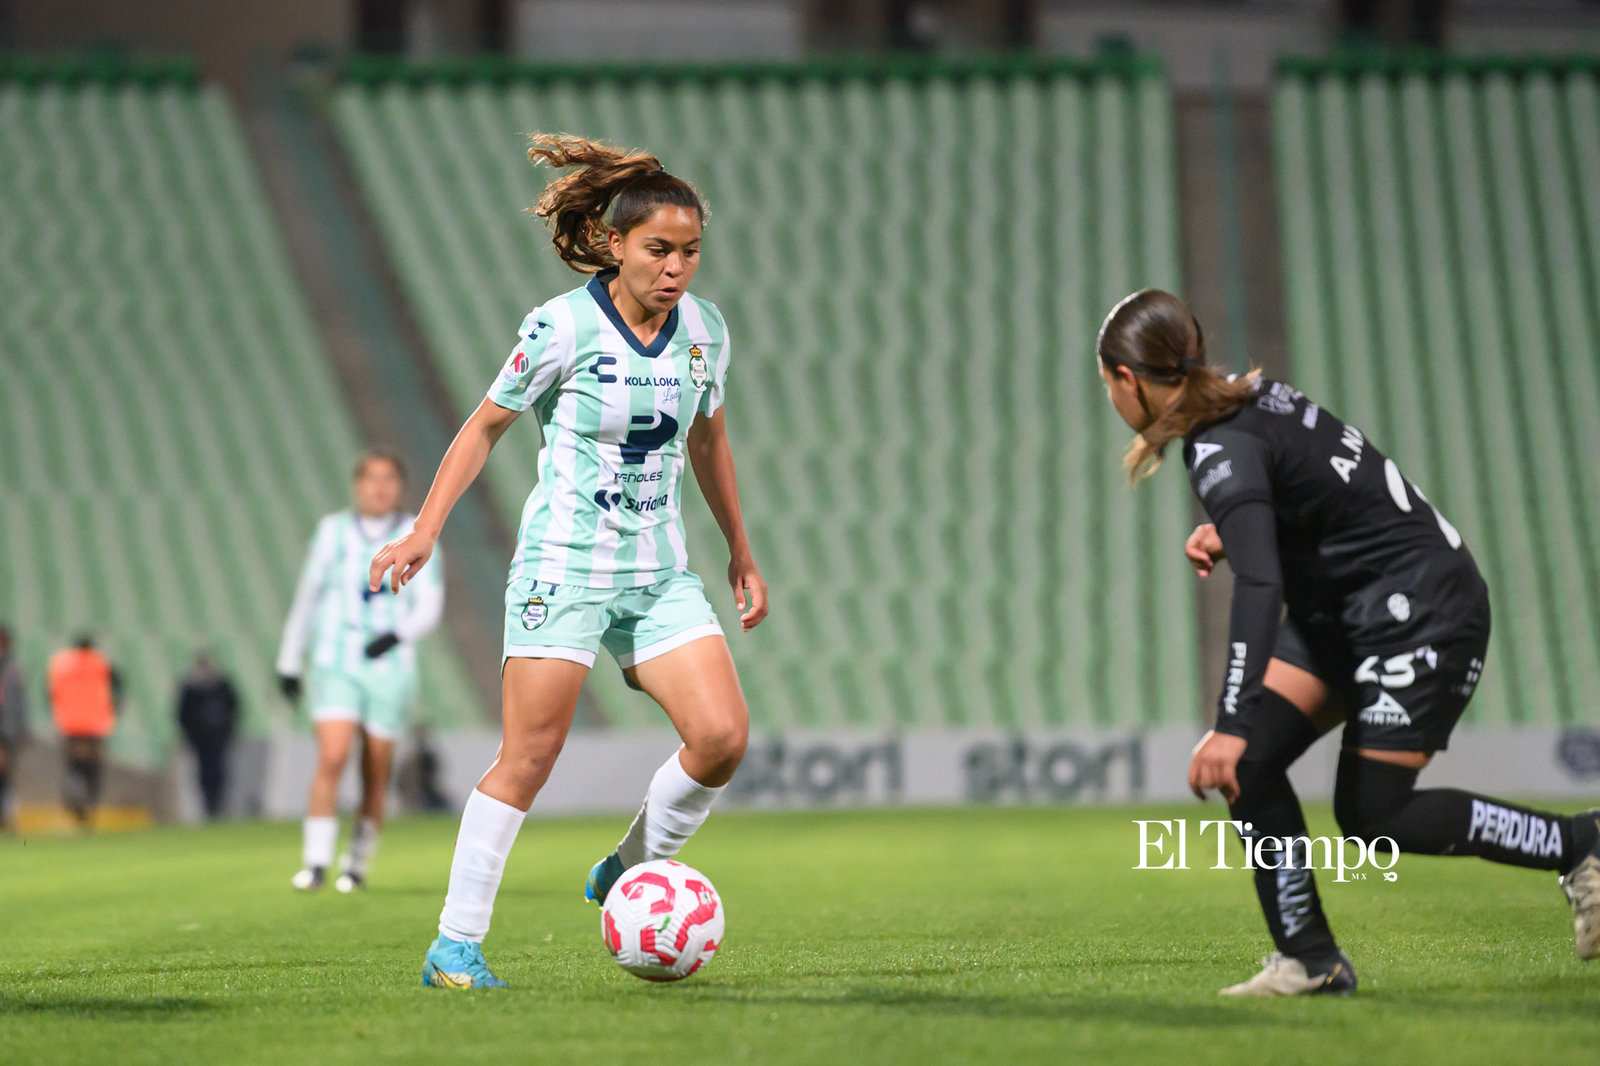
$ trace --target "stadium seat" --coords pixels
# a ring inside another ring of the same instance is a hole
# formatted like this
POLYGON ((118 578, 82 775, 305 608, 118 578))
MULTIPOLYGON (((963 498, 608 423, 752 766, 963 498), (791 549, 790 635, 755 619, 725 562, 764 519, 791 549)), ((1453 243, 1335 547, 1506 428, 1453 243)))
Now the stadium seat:
MULTIPOLYGON (((94 632, 127 679, 126 704, 112 750, 133 763, 160 764, 173 744, 172 695, 196 648, 208 647, 240 683, 252 734, 285 724, 288 714, 274 688, 273 658, 292 587, 317 516, 346 503, 348 470, 361 445, 254 173, 238 122, 219 92, 185 77, 31 77, 0 83, 0 184, 17 222, 0 227, 0 342, 7 386, 0 389, 0 544, 4 544, 0 615, 14 627, 43 730, 47 712, 42 692, 46 657, 79 632, 94 632)), ((453 650, 436 638, 425 649, 423 714, 444 724, 485 720, 453 650)))

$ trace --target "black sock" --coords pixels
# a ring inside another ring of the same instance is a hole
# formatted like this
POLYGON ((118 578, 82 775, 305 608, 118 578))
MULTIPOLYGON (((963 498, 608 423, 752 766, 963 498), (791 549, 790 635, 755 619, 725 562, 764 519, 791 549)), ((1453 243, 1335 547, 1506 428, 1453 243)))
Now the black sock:
POLYGON ((1403 852, 1439 855, 1472 855, 1500 863, 1567 873, 1600 841, 1600 830, 1593 816, 1563 816, 1456 789, 1414 790, 1418 770, 1365 758, 1347 750, 1341 753, 1335 796, 1335 814, 1344 833, 1370 841, 1377 837, 1390 837, 1403 852))
MULTIPOLYGON (((1241 793, 1230 809, 1233 820, 1250 825, 1245 834, 1252 837, 1295 838, 1308 836, 1302 810, 1285 771, 1317 738, 1316 730, 1307 718, 1287 700, 1268 689, 1255 719, 1246 751, 1236 770, 1241 793)), ((1258 869, 1254 871, 1255 890, 1277 951, 1305 962, 1310 971, 1319 972, 1338 958, 1338 948, 1322 908, 1311 869, 1258 869)), ((1260 849, 1274 865, 1287 864, 1281 849, 1264 845, 1260 849)))

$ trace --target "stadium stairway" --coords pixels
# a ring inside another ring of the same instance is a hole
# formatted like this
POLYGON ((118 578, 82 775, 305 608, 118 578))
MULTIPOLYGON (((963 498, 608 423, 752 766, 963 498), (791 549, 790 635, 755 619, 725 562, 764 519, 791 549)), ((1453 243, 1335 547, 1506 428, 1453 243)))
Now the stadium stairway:
POLYGON ((1364 428, 1462 533, 1490 582, 1496 633, 1483 681, 1467 720, 1496 724, 1567 724, 1600 722, 1600 347, 1600 79, 1592 62, 1436 59, 1427 57, 1285 61, 1273 92, 1292 362, 1297 385, 1364 428))
MULTIPOLYGON (((248 734, 259 735, 287 721, 272 667, 278 633, 315 519, 347 500, 349 468, 361 445, 252 167, 238 121, 218 90, 197 84, 191 70, 114 70, 60 77, 0 69, 0 182, 8 212, 0 236, 0 483, 0 616, 13 624, 40 731, 49 730, 43 686, 47 656, 79 632, 93 632, 128 680, 123 720, 111 744, 114 757, 134 765, 160 766, 174 745, 172 693, 197 648, 209 648, 241 684, 248 734)), ((425 650, 424 714, 450 716, 476 704, 457 657, 446 641, 431 640, 425 650)))
MULTIPOLYGON (((567 130, 653 151, 704 190, 713 212, 696 289, 725 310, 735 343, 728 416, 752 538, 773 594, 773 615, 755 635, 739 636, 716 528, 697 499, 686 505, 693 559, 730 634, 757 727, 1120 727, 1192 720, 1200 711, 1192 582, 1176 549, 1188 530, 1186 490, 1173 470, 1132 493, 1118 464, 1128 433, 1106 405, 1091 352, 1098 321, 1115 300, 1144 284, 1179 288, 1171 97, 1158 69, 1132 58, 1095 64, 898 64, 674 70, 355 67, 334 100, 335 119, 460 418, 475 406, 511 347, 520 318, 543 299, 578 285, 522 211, 549 177, 523 159, 526 130, 567 130)), ((486 476, 502 512, 512 520, 530 486, 539 434, 520 425, 491 458, 486 476)), ((590 679, 609 720, 626 727, 659 720, 607 662, 590 679)))

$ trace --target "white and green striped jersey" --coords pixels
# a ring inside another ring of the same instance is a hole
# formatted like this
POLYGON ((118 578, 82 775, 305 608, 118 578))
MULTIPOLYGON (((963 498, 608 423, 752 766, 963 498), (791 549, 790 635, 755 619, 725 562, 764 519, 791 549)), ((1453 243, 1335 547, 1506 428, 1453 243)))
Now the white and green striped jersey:
POLYGON ((545 435, 538 480, 524 507, 511 577, 596 588, 645 586, 687 568, 688 557, 680 506, 686 435, 697 414, 711 415, 723 402, 730 350, 725 320, 713 304, 686 293, 650 345, 642 345, 614 307, 606 288, 614 269, 532 311, 522 323, 521 338, 487 397, 497 405, 516 411, 535 409, 545 435))
POLYGON ((369 566, 374 555, 387 542, 412 529, 416 516, 402 513, 367 519, 348 509, 330 514, 320 519, 301 573, 280 646, 276 670, 286 676, 301 677, 308 645, 313 669, 353 673, 368 669, 392 670, 415 669, 416 642, 437 626, 443 612, 443 558, 437 549, 428 563, 397 595, 389 592, 387 582, 378 594, 368 591, 369 566), (364 649, 376 637, 391 632, 400 638, 400 644, 375 660, 367 660, 364 649))

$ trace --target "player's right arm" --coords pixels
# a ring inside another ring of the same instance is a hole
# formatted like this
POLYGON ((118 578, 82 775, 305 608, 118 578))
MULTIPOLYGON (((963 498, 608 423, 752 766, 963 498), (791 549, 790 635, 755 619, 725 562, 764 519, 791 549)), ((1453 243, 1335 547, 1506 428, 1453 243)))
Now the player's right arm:
POLYGON ((1275 644, 1283 596, 1269 458, 1265 444, 1255 436, 1230 427, 1214 427, 1195 439, 1200 452, 1190 471, 1191 484, 1215 527, 1207 537, 1204 526, 1194 532, 1186 549, 1203 576, 1210 571, 1193 558, 1200 553, 1209 561, 1226 553, 1234 574, 1227 663, 1214 729, 1203 738, 1192 757, 1189 778, 1190 789, 1202 800, 1208 788, 1217 788, 1229 804, 1238 798, 1237 764, 1247 748, 1252 716, 1262 691, 1266 665, 1275 644))
POLYGON ((303 660, 308 639, 312 613, 318 596, 326 580, 333 551, 332 528, 329 519, 324 518, 318 525, 302 568, 281 639, 276 664, 276 669, 284 695, 292 700, 298 697, 303 660))
POLYGON ((369 589, 378 592, 388 571, 392 592, 409 582, 431 557, 438 537, 455 504, 479 474, 491 450, 518 416, 553 389, 570 369, 569 360, 573 347, 570 330, 558 330, 552 311, 547 305, 527 315, 521 327, 519 341, 484 400, 469 418, 445 453, 412 531, 381 548, 369 566, 369 589))
POLYGON ((463 426, 444 455, 423 506, 411 531, 386 545, 376 554, 369 568, 369 589, 377 592, 383 584, 385 572, 390 572, 390 590, 396 592, 416 575, 432 555, 440 532, 455 504, 477 477, 493 447, 520 414, 485 398, 463 426))

